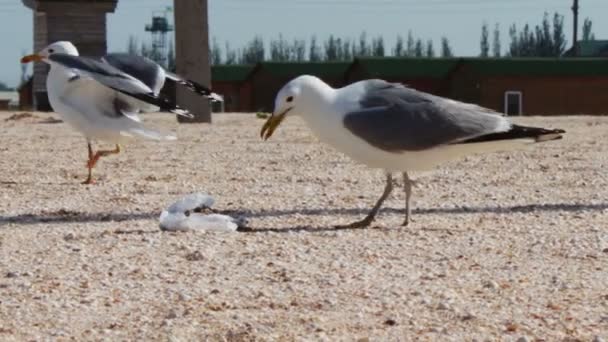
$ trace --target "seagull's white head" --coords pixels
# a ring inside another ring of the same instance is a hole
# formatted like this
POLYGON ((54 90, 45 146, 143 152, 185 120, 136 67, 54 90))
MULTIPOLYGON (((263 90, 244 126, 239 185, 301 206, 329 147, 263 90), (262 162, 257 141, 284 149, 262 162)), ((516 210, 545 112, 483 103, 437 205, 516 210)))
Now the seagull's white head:
POLYGON ((27 63, 37 61, 45 61, 51 55, 57 53, 78 56, 79 54, 77 49, 71 42, 67 41, 58 41, 48 46, 39 52, 31 55, 25 56, 21 59, 21 63, 27 63))
POLYGON ((263 126, 261 131, 261 135, 265 140, 271 137, 275 130, 286 117, 294 115, 304 116, 315 108, 315 104, 326 94, 333 89, 320 79, 314 76, 306 75, 302 75, 292 80, 282 87, 275 99, 275 105, 273 113, 263 126))

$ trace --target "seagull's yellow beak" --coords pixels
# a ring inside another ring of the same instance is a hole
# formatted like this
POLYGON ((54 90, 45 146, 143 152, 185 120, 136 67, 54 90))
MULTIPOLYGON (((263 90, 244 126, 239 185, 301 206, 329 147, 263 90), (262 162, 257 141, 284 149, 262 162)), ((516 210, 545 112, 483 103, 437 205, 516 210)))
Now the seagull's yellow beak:
POLYGON ((270 138, 276 129, 285 118, 286 114, 294 107, 291 107, 282 112, 278 114, 273 113, 270 118, 266 121, 261 130, 260 135, 265 141, 270 138))
POLYGON ((21 63, 26 64, 24 63, 37 62, 42 61, 42 56, 41 56, 37 54, 32 54, 22 57, 21 62, 21 63))

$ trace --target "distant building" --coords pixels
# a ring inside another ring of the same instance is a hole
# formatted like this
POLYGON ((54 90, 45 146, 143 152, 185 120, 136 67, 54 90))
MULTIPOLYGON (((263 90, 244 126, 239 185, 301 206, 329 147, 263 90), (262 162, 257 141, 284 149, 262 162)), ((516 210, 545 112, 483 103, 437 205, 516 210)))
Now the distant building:
MULTIPOLYGON (((580 41, 577 43, 578 47, 578 55, 575 57, 608 57, 608 40, 590 40, 586 41, 580 41)), ((574 48, 571 48, 564 53, 564 57, 574 57, 574 48)))
POLYGON ((560 115, 583 114, 608 114, 608 59, 558 58, 465 58, 451 74, 449 97, 463 101, 474 103, 511 115, 560 115))
POLYGON ((247 80, 251 85, 251 95, 252 99, 251 104, 250 111, 262 111, 269 112, 273 110, 275 97, 277 93, 284 84, 297 76, 305 74, 317 76, 334 87, 339 87, 345 85, 345 72, 351 63, 347 62, 261 62, 256 65, 249 75, 247 80))
POLYGON ((224 96, 224 111, 229 112, 246 112, 251 110, 252 106, 252 92, 251 83, 247 80, 255 65, 221 65, 219 66, 212 66, 211 71, 211 79, 213 91, 224 96))
POLYGON ((19 95, 17 91, 0 91, 0 110, 7 110, 17 108, 19 103, 19 95))
POLYGON ((608 58, 401 58, 357 58, 351 63, 340 62, 290 63, 258 63, 252 70, 217 66, 212 67, 214 78, 212 86, 216 92, 227 95, 239 104, 231 107, 230 111, 273 111, 275 94, 287 81, 303 74, 312 74, 337 87, 365 79, 378 78, 393 82, 398 82, 426 92, 484 106, 509 115, 565 115, 577 114, 608 115, 608 58))
POLYGON ((27 81, 23 83, 17 88, 19 99, 19 110, 34 110, 33 87, 33 76, 30 76, 27 81))
POLYGON ((437 95, 448 96, 449 88, 449 80, 450 74, 462 60, 458 58, 418 58, 396 57, 376 57, 372 58, 356 58, 352 64, 348 69, 345 76, 347 83, 351 83, 361 80, 376 78, 383 79, 390 82, 396 82, 408 85, 416 89, 431 93, 437 95))

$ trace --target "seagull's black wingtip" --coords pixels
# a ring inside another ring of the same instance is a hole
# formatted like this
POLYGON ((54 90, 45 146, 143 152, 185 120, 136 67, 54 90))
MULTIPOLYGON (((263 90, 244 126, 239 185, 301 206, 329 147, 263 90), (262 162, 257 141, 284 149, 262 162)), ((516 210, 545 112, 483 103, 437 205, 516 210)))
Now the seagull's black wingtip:
POLYGON ((566 133, 566 131, 562 129, 549 129, 534 127, 516 125, 512 125, 510 130, 503 132, 487 134, 459 142, 459 144, 488 142, 493 141, 503 140, 526 139, 532 139, 536 142, 542 142, 554 140, 558 140, 563 138, 562 134, 566 133))

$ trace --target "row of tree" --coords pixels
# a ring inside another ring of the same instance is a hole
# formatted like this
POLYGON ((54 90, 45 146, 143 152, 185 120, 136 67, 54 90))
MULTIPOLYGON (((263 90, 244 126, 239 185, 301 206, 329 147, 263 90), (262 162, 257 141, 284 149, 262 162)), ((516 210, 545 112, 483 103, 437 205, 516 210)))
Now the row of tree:
MULTIPOLYGON (((389 52, 385 45, 384 39, 380 36, 369 39, 364 31, 358 40, 338 37, 331 35, 322 42, 318 42, 316 35, 311 37, 308 46, 306 41, 301 39, 287 40, 280 34, 278 38, 270 40, 267 48, 262 37, 256 36, 242 48, 234 49, 226 42, 223 49, 215 37, 210 47, 210 55, 211 63, 215 65, 224 64, 253 64, 260 61, 275 61, 279 62, 296 61, 346 61, 351 60, 355 57, 383 57, 388 55, 399 56, 432 57, 436 56, 434 45, 432 40, 415 39, 412 32, 408 32, 407 41, 402 36, 398 36, 395 46, 389 52)), ((440 56, 445 57, 454 56, 448 38, 442 37, 441 42, 440 56)))
MULTIPOLYGON (((533 28, 529 24, 525 24, 522 30, 518 31, 517 26, 513 23, 509 29, 510 44, 506 54, 507 57, 558 57, 563 55, 566 50, 567 42, 564 30, 564 17, 555 12, 550 22, 549 13, 545 13, 542 22, 533 28)), ((480 45, 480 57, 490 57, 490 52, 489 31, 488 24, 484 23, 482 27, 480 45)), ((501 48, 500 29, 497 23, 494 29, 491 50, 492 57, 501 57, 501 48)), ((589 41, 595 40, 595 36, 592 31, 592 22, 588 17, 584 21, 582 31, 582 41, 589 41)))
MULTIPOLYGON (((450 57, 455 55, 447 37, 441 37, 439 52, 437 54, 433 41, 415 37, 410 30, 405 38, 399 35, 391 48, 386 47, 383 37, 379 36, 369 39, 365 32, 361 33, 358 39, 338 37, 331 35, 323 41, 319 42, 316 36, 312 36, 308 42, 302 39, 287 40, 280 34, 278 38, 270 39, 268 46, 262 37, 256 36, 241 48, 234 48, 227 42, 222 47, 215 37, 210 44, 210 60, 213 65, 228 64, 254 64, 260 61, 349 61, 356 57, 410 56, 415 57, 450 57)), ((501 31, 499 25, 495 24, 491 35, 488 23, 482 23, 479 57, 555 57, 562 56, 566 49, 567 43, 564 30, 564 17, 555 12, 551 18, 546 12, 540 24, 534 25, 525 24, 521 30, 514 24, 510 26, 508 32, 510 41, 508 47, 504 53, 501 43, 501 31)), ((146 56, 166 66, 170 69, 174 69, 175 59, 172 41, 165 57, 161 52, 152 45, 144 43, 140 45, 132 36, 129 41, 128 51, 146 56)), ((592 21, 587 18, 583 22, 582 41, 595 40, 592 30, 592 21)))

